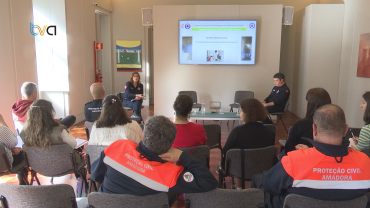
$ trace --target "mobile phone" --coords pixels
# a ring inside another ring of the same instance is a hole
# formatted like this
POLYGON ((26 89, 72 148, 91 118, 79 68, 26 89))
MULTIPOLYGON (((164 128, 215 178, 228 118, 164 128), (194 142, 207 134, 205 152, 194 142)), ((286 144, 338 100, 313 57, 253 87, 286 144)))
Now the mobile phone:
POLYGON ((352 131, 352 129, 349 129, 353 138, 355 137, 352 131))

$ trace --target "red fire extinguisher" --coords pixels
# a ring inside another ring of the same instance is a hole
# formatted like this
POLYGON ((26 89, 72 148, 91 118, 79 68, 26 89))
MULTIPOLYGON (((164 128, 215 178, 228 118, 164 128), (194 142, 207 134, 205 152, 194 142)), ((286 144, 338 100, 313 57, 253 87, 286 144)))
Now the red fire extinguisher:
POLYGON ((96 82, 102 83, 102 78, 103 78, 101 73, 99 72, 97 72, 96 75, 95 83, 96 82))

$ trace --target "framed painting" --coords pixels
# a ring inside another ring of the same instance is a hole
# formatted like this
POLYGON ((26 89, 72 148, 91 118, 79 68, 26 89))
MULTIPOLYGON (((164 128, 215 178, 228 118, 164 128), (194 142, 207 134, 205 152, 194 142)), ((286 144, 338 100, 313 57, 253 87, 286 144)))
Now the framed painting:
POLYGON ((141 41, 139 40, 117 40, 116 43, 116 61, 117 71, 118 71, 135 72, 133 71, 141 72, 142 70, 142 58, 141 41))
POLYGON ((365 33, 367 34, 361 34, 360 37, 359 53, 358 58, 357 77, 363 77, 370 78, 370 33, 365 33))

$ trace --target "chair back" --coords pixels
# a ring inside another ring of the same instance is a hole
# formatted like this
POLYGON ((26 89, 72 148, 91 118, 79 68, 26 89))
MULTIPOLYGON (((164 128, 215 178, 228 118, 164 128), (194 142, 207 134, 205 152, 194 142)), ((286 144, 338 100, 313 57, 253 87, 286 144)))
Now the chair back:
POLYGON ((254 98, 254 92, 250 91, 236 91, 235 94, 234 99, 234 103, 241 103, 239 102, 246 98, 254 98))
POLYGON ((286 103, 284 108, 284 112, 286 112, 288 110, 289 104, 289 98, 286 103))
POLYGON ((343 208, 354 207, 366 207, 367 202, 368 200, 366 195, 363 196, 355 199, 343 201, 331 201, 315 199, 295 194, 289 194, 285 199, 283 207, 286 208, 302 208, 323 207, 343 208))
POLYGON ((262 124, 267 128, 275 135, 276 135, 276 126, 273 124, 262 124))
POLYGON ((117 92, 116 95, 120 100, 121 103, 123 100, 123 96, 124 92, 117 92))
POLYGON ((0 176, 2 175, 9 174, 10 172, 10 163, 7 156, 7 153, 4 146, 1 143, 0 145, 0 176))
POLYGON ((86 155, 90 155, 88 156, 89 158, 90 164, 91 164, 95 161, 100 157, 102 151, 104 151, 104 149, 108 146, 96 145, 87 145, 85 148, 86 155))
POLYGON ((262 174, 262 172, 269 169, 275 165, 277 161, 277 148, 274 146, 270 146, 268 147, 252 149, 233 149, 229 150, 226 154, 226 176, 231 176, 241 178, 243 179, 243 175, 242 172, 244 172, 244 180, 251 180, 252 176, 256 174, 262 174), (244 154, 244 157, 241 155, 244 154), (244 163, 241 161, 244 160, 244 163))
POLYGON ((96 208, 107 208, 105 207, 113 208, 117 208, 146 207, 169 207, 169 202, 167 193, 161 193, 152 195, 142 196, 138 196, 122 194, 112 194, 97 192, 93 192, 88 195, 88 201, 89 207, 96 208))
POLYGON ((74 172, 74 161, 73 150, 66 142, 61 144, 57 144, 51 145, 49 150, 45 150, 41 147, 29 147, 23 144, 23 149, 26 154, 27 161, 29 166, 35 171, 45 176, 51 177, 64 175, 71 172, 74 172))
POLYGON ((10 184, 0 184, 0 195, 5 196, 8 206, 8 207, 15 208, 33 207, 44 208, 49 208, 51 207, 56 208, 60 208, 77 207, 76 203, 75 194, 73 188, 69 185, 64 184, 52 185, 28 186, 22 186, 10 184))
POLYGON ((195 158, 207 167, 209 168, 209 162, 210 152, 210 148, 206 145, 199 145, 201 146, 196 146, 183 148, 179 148, 180 150, 191 153, 195 158))
POLYGON ((197 103, 197 95, 196 91, 181 91, 180 90, 179 95, 186 95, 190 97, 193 101, 193 105, 195 103, 197 103))
POLYGON ((220 150, 222 149, 221 144, 221 126, 218 124, 204 124, 202 125, 205 131, 207 138, 207 145, 210 149, 219 148, 220 150))
POLYGON ((91 132, 94 122, 85 121, 85 123, 84 123, 87 137, 89 140, 89 138, 91 134, 91 132))
POLYGON ((264 198, 264 194, 262 190, 253 188, 248 189, 239 190, 227 189, 216 189, 208 192, 200 193, 185 193, 186 208, 193 208, 214 207, 219 207, 248 208, 256 208, 263 207, 264 198))
POLYGON ((361 152, 365 153, 370 159, 370 147, 367 147, 362 149, 361 148, 361 152))

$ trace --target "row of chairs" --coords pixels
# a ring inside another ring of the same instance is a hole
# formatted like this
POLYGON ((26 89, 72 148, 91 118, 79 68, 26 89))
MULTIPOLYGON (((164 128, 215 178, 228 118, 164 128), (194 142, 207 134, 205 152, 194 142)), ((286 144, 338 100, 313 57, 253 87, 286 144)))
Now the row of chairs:
MULTIPOLYGON (((119 194, 111 194, 95 192, 90 194, 87 198, 75 198, 73 188, 69 185, 62 184, 58 185, 40 186, 21 186, 9 184, 0 184, 0 198, 2 207, 6 208, 10 207, 15 208, 31 207, 46 208, 52 207, 57 208, 66 208, 70 207, 75 208, 103 208, 107 207, 114 208, 137 207, 158 207, 169 208, 169 202, 167 193, 161 193, 153 195, 143 196, 138 196, 119 194)), ((263 190, 251 188, 242 190, 218 189, 203 193, 185 193, 185 208, 211 207, 221 207, 250 208, 263 207, 264 195, 263 190)), ((283 208, 300 208, 323 207, 334 207, 338 208, 357 207, 366 207, 367 201, 367 197, 363 196, 356 199, 344 201, 331 201, 319 200, 294 194, 289 194, 285 199, 283 208)))

